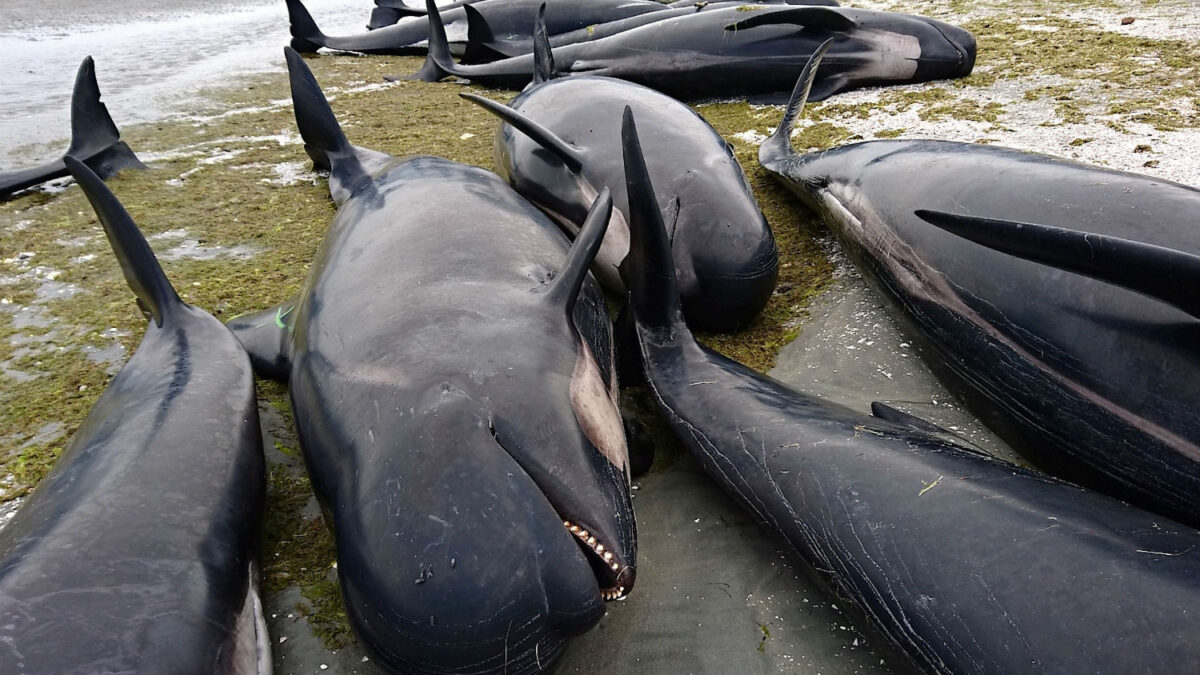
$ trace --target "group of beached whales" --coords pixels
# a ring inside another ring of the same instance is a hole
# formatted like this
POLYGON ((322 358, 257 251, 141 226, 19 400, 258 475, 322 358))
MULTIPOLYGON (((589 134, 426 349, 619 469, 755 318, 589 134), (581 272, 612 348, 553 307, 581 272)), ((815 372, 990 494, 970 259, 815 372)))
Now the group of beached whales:
MULTIPOLYGON (((308 155, 328 176, 337 213, 300 294, 270 309, 222 324, 177 296, 132 220, 98 176, 135 163, 100 102, 90 58, 77 78, 71 149, 62 163, 90 198, 149 325, 141 345, 100 398, 57 464, 0 534, 0 662, 13 672, 267 672, 271 658, 255 582, 265 483, 252 373, 287 380, 306 467, 336 538, 339 579, 350 623, 379 665, 397 672, 535 672, 551 667, 569 639, 588 629, 634 586, 638 549, 630 498, 631 466, 647 463, 627 442, 617 384, 645 384, 670 427, 708 473, 794 551, 902 662, 928 672, 1185 672, 1200 669, 1200 438, 1200 230, 1193 221, 1200 194, 1183 185, 992 146, 925 140, 866 141, 802 155, 789 142, 806 100, 854 86, 966 75, 974 62, 974 41, 962 29, 919 17, 827 7, 706 4, 667 8, 640 0, 483 0, 442 10, 470 24, 464 54, 505 58, 464 65, 454 61, 438 9, 379 0, 373 23, 407 13, 425 16, 367 33, 399 51, 428 39, 427 78, 447 74, 526 89, 507 106, 464 93, 503 120, 496 136, 497 174, 433 157, 398 158, 350 143, 302 56, 285 49, 297 122, 308 155), (931 362, 985 419, 1048 474, 988 457, 943 429, 879 403, 869 415, 797 391, 697 344, 691 331, 732 331, 752 321, 773 292, 779 266, 774 240, 728 144, 691 109, 650 86, 705 97, 736 83, 767 92, 784 78, 795 86, 782 121, 760 148, 759 161, 829 225, 896 306, 931 362), (622 55, 636 31, 660 29, 636 59, 622 55), (596 12, 638 25, 592 41, 580 36, 607 32, 596 12), (602 288, 625 302, 615 332, 602 288)), ((288 0, 296 47, 356 48, 305 26, 298 0, 288 0)))

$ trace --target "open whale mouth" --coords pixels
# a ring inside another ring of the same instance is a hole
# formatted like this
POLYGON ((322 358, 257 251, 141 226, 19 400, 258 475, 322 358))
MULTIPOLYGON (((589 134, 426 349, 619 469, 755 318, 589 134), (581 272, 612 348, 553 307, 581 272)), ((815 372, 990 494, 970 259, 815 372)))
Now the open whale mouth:
POLYGON ((622 565, 614 552, 609 549, 584 527, 576 524, 569 520, 563 520, 563 525, 581 544, 601 586, 601 595, 606 602, 624 598, 632 587, 634 575, 633 568, 622 565))

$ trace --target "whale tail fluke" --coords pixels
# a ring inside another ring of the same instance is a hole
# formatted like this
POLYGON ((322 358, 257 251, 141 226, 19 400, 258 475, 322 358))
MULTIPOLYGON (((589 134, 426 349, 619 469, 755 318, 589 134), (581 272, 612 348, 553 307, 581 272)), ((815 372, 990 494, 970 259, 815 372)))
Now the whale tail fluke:
POLYGON ((622 140, 628 202, 627 221, 630 233, 630 251, 619 267, 621 277, 629 291, 629 297, 638 325, 653 330, 669 330, 673 333, 685 326, 676 280, 674 260, 658 199, 650 180, 642 152, 634 118, 630 107, 626 106, 623 113, 622 140))
POLYGON ((937 227, 997 251, 1089 277, 1139 293, 1171 305, 1193 317, 1200 318, 1200 256, 1190 253, 1116 237, 1044 225, 1009 221, 917 209, 915 215, 937 227))
POLYGON ((770 170, 776 170, 779 162, 796 154, 791 143, 791 133, 806 103, 822 59, 835 40, 831 37, 819 45, 807 62, 798 79, 785 110, 784 115, 774 133, 760 145, 759 160, 762 165, 770 170))
POLYGON ((66 154, 82 160, 102 178, 109 178, 121 170, 130 168, 145 169, 144 165, 120 138, 120 133, 101 98, 92 57, 88 56, 83 61, 78 70, 73 92, 71 107, 71 122, 72 134, 71 143, 66 154))
POLYGON ((326 44, 326 37, 320 30, 311 14, 300 0, 286 0, 290 26, 290 31, 292 35, 291 47, 300 53, 314 53, 326 44))
POLYGON ((68 154, 63 161, 91 203, 118 259, 127 282, 133 291, 144 314, 160 327, 171 315, 173 311, 184 304, 167 278, 144 237, 128 213, 99 176, 80 160, 68 154))
POLYGON ((305 144, 305 149, 316 167, 330 171, 330 192, 339 205, 365 185, 372 183, 372 178, 364 164, 369 166, 387 159, 385 154, 353 146, 347 139, 316 79, 299 53, 288 47, 284 48, 288 67, 294 108, 298 129, 305 144))

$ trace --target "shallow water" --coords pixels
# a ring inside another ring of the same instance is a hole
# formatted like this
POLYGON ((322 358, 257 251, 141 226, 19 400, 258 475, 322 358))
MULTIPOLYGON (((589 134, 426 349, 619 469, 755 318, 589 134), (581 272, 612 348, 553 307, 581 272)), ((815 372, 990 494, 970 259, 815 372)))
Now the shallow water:
MULTIPOLYGON (((61 155, 70 132, 69 103, 75 73, 84 56, 93 55, 103 99, 118 126, 164 119, 195 108, 199 90, 224 83, 236 75, 283 69, 282 47, 290 40, 284 0, 173 0, 169 3, 147 0, 4 0, 0 18, 0 141, 0 169, 23 168, 61 155)), ((368 0, 306 0, 321 29, 334 35, 363 31, 373 4, 368 0)))

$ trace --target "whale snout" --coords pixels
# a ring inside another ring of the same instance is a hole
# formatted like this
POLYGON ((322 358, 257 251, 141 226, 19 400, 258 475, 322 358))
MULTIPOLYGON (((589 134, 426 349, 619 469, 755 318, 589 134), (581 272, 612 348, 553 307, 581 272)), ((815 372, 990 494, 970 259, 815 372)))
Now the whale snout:
MULTIPOLYGON (((930 57, 936 56, 933 60, 946 62, 940 68, 940 76, 967 76, 972 70, 976 59, 977 45, 975 37, 972 33, 958 26, 940 21, 929 19, 929 23, 945 40, 946 44, 935 50, 931 50, 930 57)), ((926 46, 922 44, 922 61, 926 59, 926 46)))

